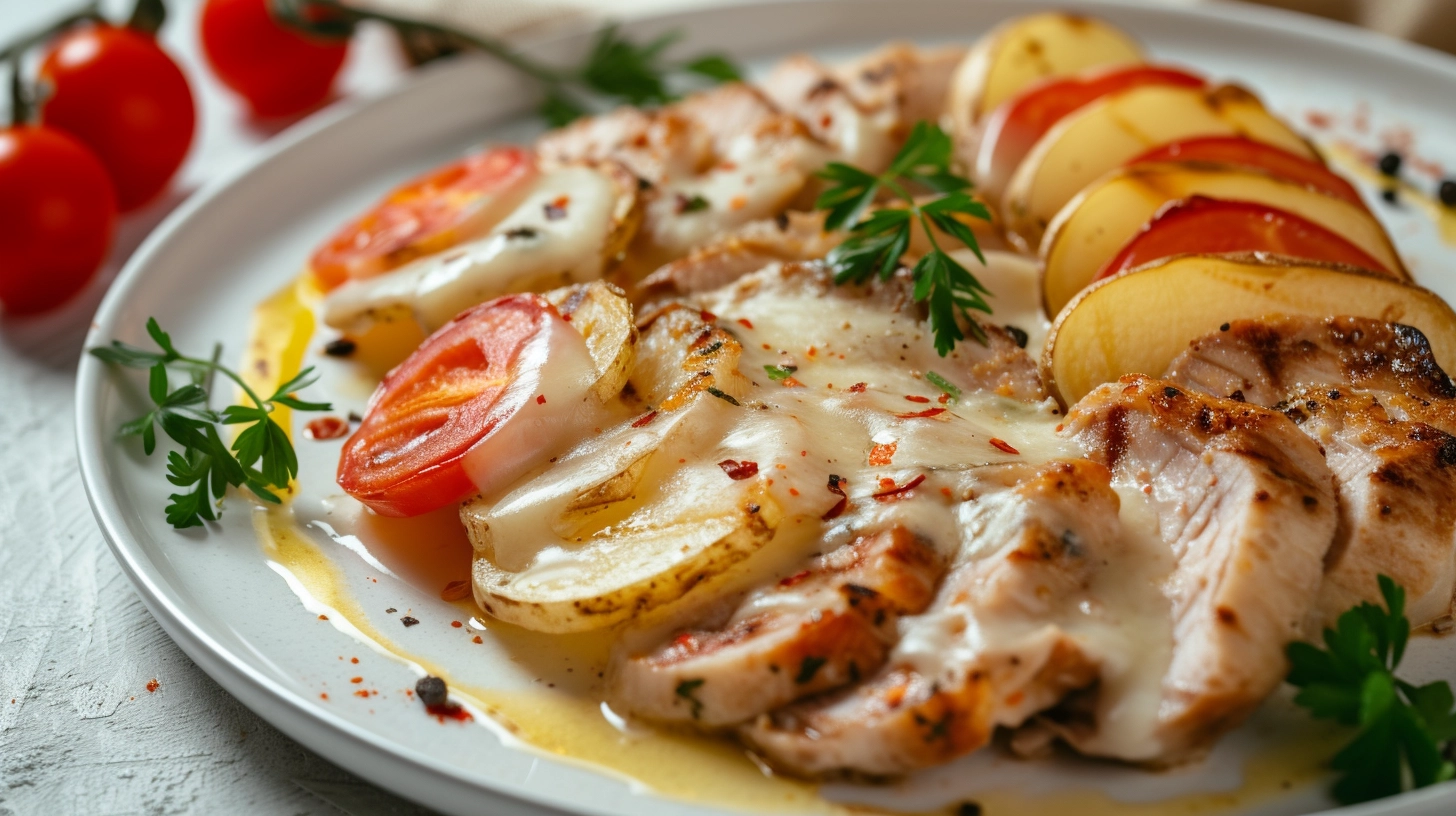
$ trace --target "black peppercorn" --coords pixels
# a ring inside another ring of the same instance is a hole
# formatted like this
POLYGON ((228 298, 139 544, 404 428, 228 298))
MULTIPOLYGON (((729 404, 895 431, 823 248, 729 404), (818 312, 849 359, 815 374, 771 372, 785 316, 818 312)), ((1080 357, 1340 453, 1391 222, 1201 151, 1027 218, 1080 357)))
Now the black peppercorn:
POLYGON ((446 703, 448 695, 446 682, 441 678, 432 676, 427 676, 418 680, 415 686, 416 696, 427 706, 440 706, 446 703))
POLYGON ((1442 181, 1438 189, 1438 197, 1442 204, 1449 207, 1456 207, 1456 180, 1447 179, 1442 181))
POLYGON ((1387 176, 1394 176, 1398 175, 1402 164, 1402 158, 1400 154, 1395 152, 1387 152, 1378 160, 1378 168, 1381 173, 1387 176))
POLYGON ((330 356, 339 357, 346 357, 352 355, 355 351, 357 347, 356 342, 348 338, 338 338, 327 343, 324 347, 324 353, 330 356))

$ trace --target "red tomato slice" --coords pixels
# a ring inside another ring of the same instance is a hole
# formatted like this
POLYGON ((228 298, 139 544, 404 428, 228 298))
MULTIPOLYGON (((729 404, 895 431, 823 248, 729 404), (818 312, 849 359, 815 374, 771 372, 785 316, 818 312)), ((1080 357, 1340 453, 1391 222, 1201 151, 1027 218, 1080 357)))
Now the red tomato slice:
POLYGON ((363 422, 343 447, 336 480, 344 490, 382 515, 398 517, 415 516, 468 498, 479 491, 464 467, 465 454, 519 411, 536 394, 509 387, 520 373, 518 363, 530 341, 552 330, 552 322, 564 323, 554 307, 537 294, 505 296, 464 312, 425 341, 407 360, 389 373, 374 394, 363 422))
POLYGON ((998 106, 987 119, 979 145, 975 168, 979 184, 989 195, 999 196, 1018 165, 1041 137, 1066 115, 1104 96, 1141 86, 1158 84, 1185 87, 1202 87, 1205 83, 1203 78, 1176 68, 1144 65, 1099 69, 1069 77, 1048 80, 1030 87, 998 106))
POLYGON ((1127 162, 1127 166, 1144 162, 1202 160, 1253 168, 1298 183, 1366 209, 1366 205, 1358 192, 1347 180, 1331 171, 1320 163, 1267 144, 1236 136, 1213 136, 1171 143, 1155 148, 1127 162))
POLYGON ((1288 212, 1261 204, 1195 196, 1165 207, 1095 276, 1099 280, 1153 261, 1177 255, 1258 251, 1310 260, 1340 263, 1389 274, 1382 264, 1341 236, 1319 225, 1288 212))
POLYGON ((537 173, 533 152, 513 146, 490 149, 446 165, 396 188, 365 215, 343 228, 317 250, 311 260, 312 273, 329 290, 349 280, 379 275, 420 256, 432 254, 485 232, 512 210, 537 173))

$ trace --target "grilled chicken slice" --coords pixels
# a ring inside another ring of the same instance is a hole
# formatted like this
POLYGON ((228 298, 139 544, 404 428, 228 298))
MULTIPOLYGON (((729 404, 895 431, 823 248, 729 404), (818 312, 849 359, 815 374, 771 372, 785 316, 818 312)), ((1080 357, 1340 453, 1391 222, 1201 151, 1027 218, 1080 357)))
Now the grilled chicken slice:
POLYGON ((937 121, 944 110, 950 83, 967 50, 959 45, 922 49, 909 42, 890 42, 866 56, 835 67, 834 73, 850 94, 870 108, 897 107, 902 122, 913 123, 922 120, 937 121))
MULTIPOLYGON (((1252 405, 1204 395, 1161 381, 1133 374, 1092 391, 1068 415, 1064 432, 1092 458, 1110 468, 1118 480, 1136 486, 1150 497, 1161 535, 1175 562, 1163 587, 1171 604, 1173 655, 1163 681, 1153 734, 1160 749, 1154 754, 1121 758, 1166 763, 1198 754, 1220 735, 1241 722, 1281 681, 1285 673, 1285 644, 1302 636, 1304 619, 1320 587, 1324 558, 1334 534, 1337 514, 1333 480, 1318 446, 1281 414, 1252 405)), ((1067 728, 1062 736, 1084 753, 1116 756, 1100 747, 1095 723, 1067 728)))
MULTIPOLYGON (((769 301, 790 308, 832 298, 865 299, 883 313, 894 316, 897 321, 924 321, 924 305, 915 302, 913 280, 904 269, 888 282, 876 281, 866 286, 836 285, 828 268, 822 262, 775 263, 742 277, 731 285, 689 298, 689 302, 714 314, 732 315, 738 312, 740 303, 772 297, 769 301)), ((921 347, 911 351, 918 356, 908 359, 898 351, 893 358, 861 361, 906 366, 916 370, 954 370, 972 390, 987 391, 1024 402, 1042 402, 1048 396, 1035 362, 1006 329, 978 320, 988 342, 960 342, 946 360, 920 356, 921 347)), ((916 328, 916 340, 925 336, 916 328)))
POLYGON ((1312 637, 1356 602, 1380 600, 1376 575, 1388 574, 1407 590, 1407 615, 1417 627, 1452 613, 1456 583, 1456 495, 1452 494, 1456 449, 1456 386, 1435 361, 1425 337, 1413 327, 1358 317, 1327 318, 1277 317, 1231 323, 1226 330, 1196 340, 1171 366, 1168 378, 1189 388, 1239 397, 1262 405, 1279 406, 1324 449, 1339 491, 1339 523, 1326 562, 1326 577, 1307 626, 1312 637))
POLYGON ((1419 400, 1456 400, 1456 386, 1437 363, 1425 335, 1413 327, 1366 318, 1343 316, 1321 319, 1296 316, 1274 316, 1256 320, 1241 320, 1225 324, 1225 329, 1191 342, 1190 347, 1171 364, 1166 377, 1204 392, 1267 406, 1276 405, 1303 388, 1327 386, 1403 394, 1419 400))
POLYGON ((1293 395, 1285 411, 1307 434, 1321 443, 1340 489, 1339 525, 1327 561, 1327 572, 1309 623, 1310 636, 1333 624, 1340 614, 1359 602, 1380 598, 1377 575, 1386 574, 1407 590, 1406 616, 1417 626, 1450 614, 1456 587, 1456 438, 1430 425, 1393 418, 1374 394, 1356 391, 1320 388, 1293 395))
POLYGON ((731 726, 797 699, 854 682, 878 669, 894 640, 897 619, 925 610, 944 571, 944 563, 930 546, 900 526, 858 539, 814 560, 802 570, 748 596, 722 627, 683 632, 647 653, 615 656, 607 699, 619 711, 658 721, 690 723, 707 728, 731 726))
POLYGON ((996 726, 1015 726, 1074 690, 1096 681, 1099 665, 1055 620, 1075 614, 1099 572, 1106 572, 1120 553, 1119 500, 1105 468, 1085 460, 1067 460, 1038 466, 1006 465, 978 469, 970 491, 977 495, 959 508, 965 538, 954 567, 927 613, 901 620, 902 637, 886 669, 862 685, 775 711, 740 729, 740 734, 777 768, 811 777, 839 772, 870 776, 895 775, 944 762, 985 745, 996 726))

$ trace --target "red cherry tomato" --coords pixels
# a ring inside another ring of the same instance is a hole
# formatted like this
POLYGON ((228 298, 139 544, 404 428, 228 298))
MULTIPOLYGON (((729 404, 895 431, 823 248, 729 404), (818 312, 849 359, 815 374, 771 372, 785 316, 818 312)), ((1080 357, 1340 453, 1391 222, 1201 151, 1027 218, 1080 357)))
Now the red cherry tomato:
POLYGON ((537 173, 533 153, 519 147, 509 146, 487 150, 436 169, 393 190, 369 212, 337 233, 316 251, 311 260, 311 269, 325 288, 332 289, 348 280, 373 276, 484 233, 514 208, 537 173))
POLYGON ((0 131, 0 246, 0 301, 9 313, 30 314, 52 309, 72 297, 90 281, 106 256, 115 228, 117 212, 112 183, 101 161, 81 142, 65 132, 42 126, 22 126, 0 131))
POLYGON ((537 294, 506 296, 470 309, 426 340, 407 360, 388 374, 373 396, 364 420, 343 447, 337 474, 338 485, 381 515, 400 517, 418 515, 465 499, 479 491, 463 467, 466 453, 519 410, 531 393, 509 393, 517 362, 529 340, 551 329, 550 321, 561 321, 554 307, 537 294))
POLYGON ((1298 183, 1366 209, 1364 202, 1356 189, 1345 179, 1331 171, 1321 163, 1254 140, 1235 136, 1215 136, 1170 143, 1150 150, 1128 162, 1127 165, 1146 162, 1201 160, 1229 164, 1261 170, 1290 181, 1298 183))
POLYGON ((1185 254, 1264 252, 1308 260, 1345 264, 1389 275, 1389 271, 1377 260, 1339 235, 1321 226, 1291 213, 1261 204, 1238 201, 1227 201, 1195 196, 1165 208, 1097 274, 1099 280, 1162 258, 1185 254))
POLYGON ((1018 165, 1040 138, 1064 117, 1082 107, 1107 95, 1147 85, 1166 85, 1178 87, 1201 87, 1206 83, 1202 77, 1174 68, 1146 65, 1135 65, 1106 69, 1098 69, 1069 77, 1049 80, 1030 87, 998 106, 987 119, 979 145, 975 170, 981 186, 998 196, 1018 165))
POLYGON ((287 26, 272 15, 269 0, 207 0, 201 14, 201 39, 204 52, 215 73, 224 84, 247 100, 255 116, 267 118, 293 115, 308 110, 325 100, 347 54, 348 41, 311 37, 287 26))
POLYGON ((40 67, 40 80, 51 88, 42 111, 43 123, 69 132, 88 145, 107 168, 115 185, 117 204, 124 213, 151 201, 166 185, 186 157, 194 133, 195 111, 191 90, 180 68, 158 45, 153 36, 121 27, 99 25, 68 31, 49 48, 40 67))

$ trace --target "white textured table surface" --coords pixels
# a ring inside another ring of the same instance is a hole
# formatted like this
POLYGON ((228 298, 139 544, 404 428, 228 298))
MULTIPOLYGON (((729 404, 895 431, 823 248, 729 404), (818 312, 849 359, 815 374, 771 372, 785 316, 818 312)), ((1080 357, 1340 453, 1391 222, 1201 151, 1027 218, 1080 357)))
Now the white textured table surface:
MULTIPOLYGON (((192 80, 200 111, 198 137, 173 195, 144 212, 126 218, 108 267, 89 296, 62 313, 33 321, 0 320, 0 559, 0 815, 65 814, 412 814, 425 812, 350 775, 280 734, 230 697, 179 650, 147 612, 104 543, 85 498, 77 471, 73 425, 73 379, 82 334, 108 280, 148 231, 189 191, 242 159, 270 134, 246 123, 236 103, 206 75, 195 42, 197 2, 174 2, 163 40, 192 80)), ((399 75, 399 61, 379 31, 359 42, 343 85, 350 93, 385 87, 399 75)), ((75 5, 51 0, 0 0, 0 40, 10 39, 75 5)))

